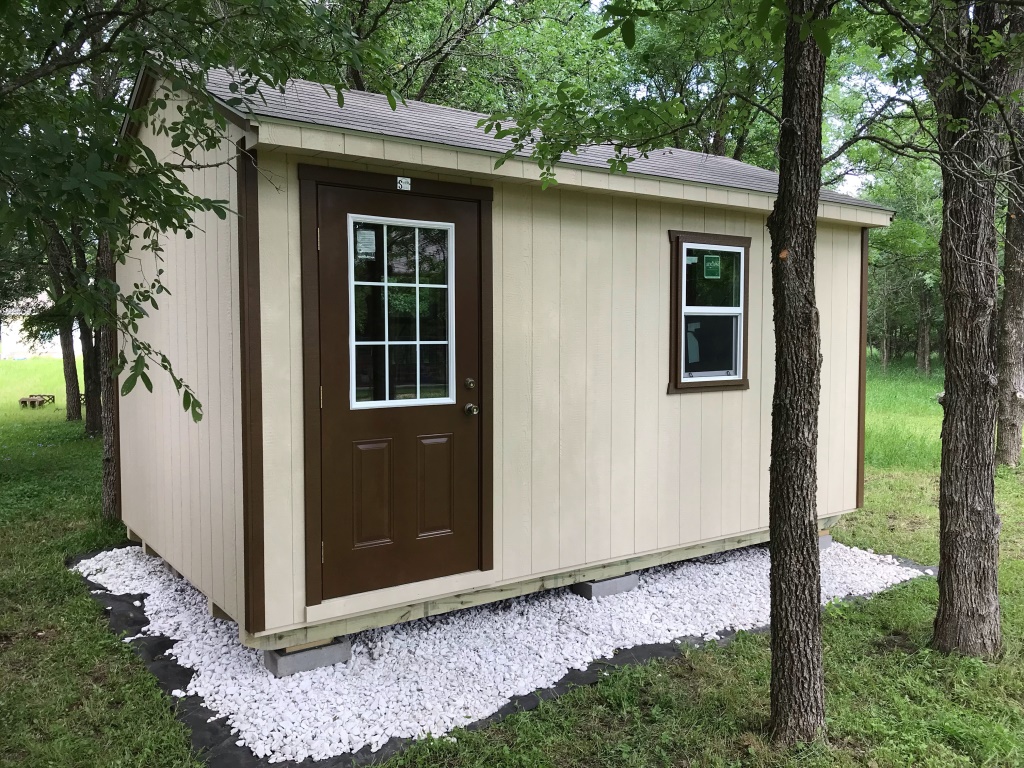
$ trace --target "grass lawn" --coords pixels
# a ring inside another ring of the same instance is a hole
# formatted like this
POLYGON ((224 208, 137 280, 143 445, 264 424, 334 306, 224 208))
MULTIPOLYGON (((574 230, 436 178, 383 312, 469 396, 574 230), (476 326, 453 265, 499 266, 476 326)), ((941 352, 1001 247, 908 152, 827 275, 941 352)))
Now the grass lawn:
MULTIPOLYGON (((478 732, 458 732, 456 741, 423 741, 391 761, 392 766, 608 766, 951 766, 1024 764, 1024 488, 1024 473, 1001 472, 996 483, 1003 524, 1002 585, 1006 658, 995 664, 942 656, 926 650, 937 599, 934 581, 921 579, 865 603, 830 607, 825 624, 829 743, 781 753, 770 748, 762 735, 768 712, 768 644, 765 635, 743 635, 726 647, 682 652, 679 659, 612 671, 604 680, 478 732)), ((0 650, 0 765, 183 766, 199 764, 189 751, 187 734, 171 715, 171 706, 130 650, 107 632, 99 608, 63 566, 65 556, 121 542, 124 530, 99 523, 99 444, 81 438, 81 426, 62 423, 59 410, 18 411, 15 399, 30 390, 62 391, 58 361, 0 362, 0 650)), ((834 532, 839 541, 907 556, 924 563, 937 562, 937 485, 940 409, 933 399, 942 383, 900 370, 885 377, 869 370, 866 509, 848 517, 834 532)))

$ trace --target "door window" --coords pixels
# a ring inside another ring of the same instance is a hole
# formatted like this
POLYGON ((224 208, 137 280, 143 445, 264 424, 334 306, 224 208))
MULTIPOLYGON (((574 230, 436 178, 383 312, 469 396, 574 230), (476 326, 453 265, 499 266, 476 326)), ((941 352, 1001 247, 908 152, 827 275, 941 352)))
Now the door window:
POLYGON ((454 403, 451 384, 454 379, 454 224, 349 215, 349 325, 351 405, 353 409, 454 403))

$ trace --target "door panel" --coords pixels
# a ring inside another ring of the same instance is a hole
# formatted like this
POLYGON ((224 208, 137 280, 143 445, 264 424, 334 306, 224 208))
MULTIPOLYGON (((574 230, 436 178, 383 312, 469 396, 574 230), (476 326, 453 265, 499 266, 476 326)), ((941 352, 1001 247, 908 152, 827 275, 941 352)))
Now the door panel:
POLYGON ((418 537, 422 537, 452 533, 455 526, 454 519, 455 502, 454 487, 454 461, 453 438, 451 434, 442 435, 420 436, 418 448, 418 486, 417 491, 418 525, 418 537))
POLYGON ((360 547, 393 543, 393 505, 392 440, 357 441, 353 445, 353 494, 352 503, 354 528, 353 533, 353 546, 360 547))
POLYGON ((319 246, 318 267, 321 406, 321 522, 323 542, 323 598, 336 597, 479 569, 481 560, 481 419, 466 409, 480 394, 481 364, 480 210, 477 202, 414 196, 410 193, 358 190, 322 184, 317 187, 319 246))

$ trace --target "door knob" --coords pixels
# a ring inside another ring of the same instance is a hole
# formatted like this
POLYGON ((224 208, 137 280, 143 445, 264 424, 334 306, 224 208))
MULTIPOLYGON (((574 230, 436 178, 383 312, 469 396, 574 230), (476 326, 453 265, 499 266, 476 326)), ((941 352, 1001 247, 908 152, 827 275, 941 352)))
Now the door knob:
POLYGON ((464 408, 464 412, 468 415, 474 416, 479 414, 480 410, 479 406, 468 402, 464 408))

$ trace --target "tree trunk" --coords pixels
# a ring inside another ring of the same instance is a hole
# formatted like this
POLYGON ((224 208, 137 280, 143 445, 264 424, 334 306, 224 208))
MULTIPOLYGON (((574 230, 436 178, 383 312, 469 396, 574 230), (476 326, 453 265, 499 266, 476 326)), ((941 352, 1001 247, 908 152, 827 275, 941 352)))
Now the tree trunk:
MULTIPOLYGON (((107 520, 121 520, 120 491, 119 440, 117 420, 117 379, 113 372, 117 356, 116 326, 113 321, 117 307, 112 305, 110 320, 99 328, 99 370, 101 385, 103 447, 102 468, 102 515, 107 520)), ((113 282, 115 277, 114 263, 109 236, 103 234, 98 238, 96 271, 99 278, 113 282)))
MULTIPOLYGON (((98 333, 94 331, 83 315, 79 315, 77 319, 83 359, 85 420, 85 431, 88 436, 95 436, 101 433, 101 400, 100 393, 98 333)), ((73 226, 71 232, 71 244, 75 268, 81 277, 87 276, 89 268, 81 226, 73 226)))
POLYGON ((99 368, 99 353, 98 338, 82 316, 78 317, 79 332, 83 356, 85 400, 85 433, 90 436, 100 435, 102 428, 101 407, 101 386, 99 368))
POLYGON ((63 371, 65 384, 66 416, 66 421, 80 421, 82 417, 81 395, 78 377, 78 372, 74 344, 73 319, 60 320, 59 331, 59 336, 63 365, 63 371))
MULTIPOLYGON (((994 489, 997 365, 997 290, 996 181, 1002 149, 997 115, 979 89, 964 86, 961 75, 936 56, 926 82, 939 115, 937 139, 943 182, 943 224, 940 243, 945 334, 945 390, 939 504, 940 524, 939 602, 932 644, 938 650, 992 658, 1001 652, 1001 622, 998 592, 999 517, 995 508, 994 489)), ((985 40, 1004 24, 997 4, 956 7, 934 0, 938 31, 961 63, 993 93, 1004 94, 1005 83, 998 82, 999 65, 984 52, 985 40)))
MULTIPOLYGON (((1008 196, 1005 234, 1003 302, 999 318, 999 378, 996 461, 1000 465, 1017 466, 1021 456, 1024 421, 1024 167, 1017 166, 1011 174, 1008 196)), ((1019 143, 1024 143, 1024 113, 1017 112, 1016 133, 1019 143)))
MULTIPOLYGON (((65 385, 66 421, 80 421, 82 417, 81 410, 81 395, 78 378, 77 362, 75 355, 73 326, 75 321, 71 315, 67 315, 58 321, 58 333, 61 350, 65 385)), ((56 303, 65 295, 65 286, 71 274, 70 254, 62 237, 54 227, 48 225, 49 232, 48 253, 48 265, 53 285, 53 298, 56 303)))
POLYGON ((930 344, 932 316, 931 303, 931 289, 926 285, 922 285, 919 292, 919 305, 916 354, 916 365, 918 373, 929 376, 931 372, 930 360, 931 356, 931 348, 930 344))
POLYGON ((790 17, 786 32, 783 84, 782 124, 779 141, 780 173, 779 194, 768 222, 772 245, 773 312, 776 344, 769 497, 771 572, 771 732, 781 745, 813 740, 823 735, 825 722, 816 490, 816 462, 821 359, 819 317, 814 292, 814 268, 817 208, 821 181, 822 151, 822 99, 826 59, 812 36, 801 35, 799 18, 817 18, 816 13, 829 13, 812 0, 787 0, 790 17))

